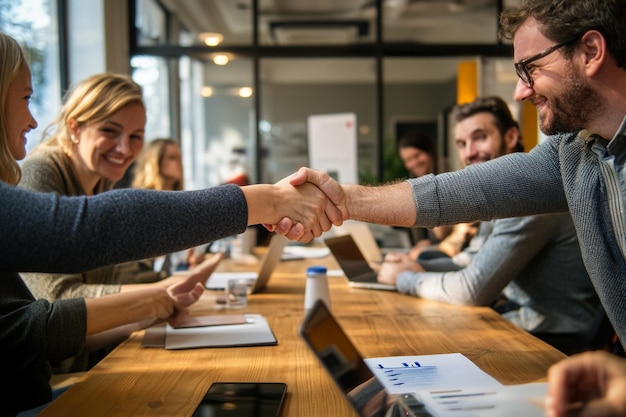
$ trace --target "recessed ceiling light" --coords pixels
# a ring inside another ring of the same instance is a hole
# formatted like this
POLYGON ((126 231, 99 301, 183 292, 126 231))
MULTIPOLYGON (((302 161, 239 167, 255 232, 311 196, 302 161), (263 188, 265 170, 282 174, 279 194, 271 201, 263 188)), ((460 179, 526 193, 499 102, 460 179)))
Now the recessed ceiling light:
POLYGON ((201 95, 204 97, 209 97, 213 95, 214 91, 212 87, 208 86, 204 86, 201 90, 201 95))
POLYGON ((247 98, 252 96, 253 92, 252 88, 248 87, 243 87, 239 89, 239 96, 243 98, 247 98))
POLYGON ((226 54, 217 54, 213 56, 213 61, 216 65, 220 65, 222 66, 228 64, 229 60, 230 62, 230 57, 226 54))
POLYGON ((204 32, 199 34, 199 38, 208 46, 216 46, 220 44, 223 40, 223 35, 219 33, 208 32, 204 32))

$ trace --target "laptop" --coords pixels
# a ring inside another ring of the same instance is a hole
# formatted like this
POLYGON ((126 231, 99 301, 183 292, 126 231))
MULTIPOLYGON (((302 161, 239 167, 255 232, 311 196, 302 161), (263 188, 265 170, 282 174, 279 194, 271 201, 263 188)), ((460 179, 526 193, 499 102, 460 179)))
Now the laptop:
POLYGON ((324 302, 318 300, 306 316, 300 329, 301 337, 316 356, 360 417, 389 417, 393 416, 424 417, 431 416, 413 393, 388 395, 383 386, 365 363, 361 355, 341 327, 324 302))
POLYGON ((361 288, 387 290, 396 291, 395 285, 380 283, 377 279, 377 272, 372 269, 356 243, 351 234, 324 238, 325 243, 337 261, 347 278, 351 287, 361 288))
POLYGON ((382 263, 385 255, 390 252, 397 253, 406 253, 411 250, 412 246, 409 235, 388 226, 378 225, 360 221, 351 220, 347 220, 340 226, 333 226, 328 235, 335 236, 351 234, 367 261, 371 263, 382 263), (376 236, 384 241, 395 242, 398 246, 386 247, 380 247, 376 236), (372 229, 377 229, 376 234, 372 229))
POLYGON ((478 383, 465 388, 439 387, 416 389, 424 382, 414 375, 408 385, 414 385, 406 393, 391 387, 393 394, 389 394, 383 383, 366 364, 365 360, 348 337, 324 302, 318 300, 306 316, 300 329, 300 335, 334 381, 337 386, 360 417, 466 417, 470 416, 491 417, 545 417, 543 407, 547 390, 547 382, 512 385, 501 385, 496 381, 482 385, 478 383))
POLYGON ((251 293, 256 293, 262 290, 266 287, 275 268, 280 261, 284 249, 288 242, 288 239, 282 235, 274 234, 271 239, 267 251, 262 260, 258 271, 230 272, 213 272, 207 281, 206 288, 212 290, 223 290, 227 287, 229 279, 248 279, 252 286, 251 293))
POLYGON ((345 220, 341 226, 335 226, 332 228, 333 236, 339 236, 348 234, 352 235, 359 248, 368 262, 373 263, 379 263, 383 261, 383 254, 370 228, 369 224, 364 222, 351 220, 345 220))

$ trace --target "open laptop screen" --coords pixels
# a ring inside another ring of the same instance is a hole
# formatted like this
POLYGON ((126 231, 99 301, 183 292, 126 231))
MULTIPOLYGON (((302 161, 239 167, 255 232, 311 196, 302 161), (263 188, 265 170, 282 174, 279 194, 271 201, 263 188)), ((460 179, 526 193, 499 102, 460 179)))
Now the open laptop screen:
POLYGON ((271 239, 268 249, 262 260, 258 272, 254 271, 238 272, 213 272, 208 280, 206 284, 206 288, 212 290, 223 290, 227 287, 229 279, 244 279, 249 280, 252 286, 251 293, 256 293, 262 290, 266 287, 273 272, 276 267, 280 262, 283 251, 288 242, 287 238, 280 235, 274 234, 271 239))
POLYGON ((324 239, 326 244, 334 256, 344 272, 349 278, 372 273, 373 271, 354 240, 351 235, 348 234, 324 239))
POLYGON ((317 301, 305 319, 301 328, 302 337, 334 380, 336 384, 348 399, 360 416, 376 417, 385 415, 389 406, 388 397, 385 390, 364 362, 362 357, 328 309, 325 303, 317 301))
POLYGON ((349 281, 350 286, 354 287, 363 288, 396 291, 395 285, 378 282, 377 272, 371 267, 360 250, 352 235, 348 234, 324 239, 327 246, 337 261, 349 281))

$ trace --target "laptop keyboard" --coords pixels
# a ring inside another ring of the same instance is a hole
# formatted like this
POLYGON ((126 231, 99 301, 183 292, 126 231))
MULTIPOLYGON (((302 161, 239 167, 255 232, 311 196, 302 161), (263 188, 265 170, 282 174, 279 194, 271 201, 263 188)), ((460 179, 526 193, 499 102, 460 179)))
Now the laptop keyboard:
POLYGON ((427 411, 424 404, 414 395, 410 393, 400 394, 398 403, 402 409, 404 416, 409 417, 433 417, 431 413, 427 411))

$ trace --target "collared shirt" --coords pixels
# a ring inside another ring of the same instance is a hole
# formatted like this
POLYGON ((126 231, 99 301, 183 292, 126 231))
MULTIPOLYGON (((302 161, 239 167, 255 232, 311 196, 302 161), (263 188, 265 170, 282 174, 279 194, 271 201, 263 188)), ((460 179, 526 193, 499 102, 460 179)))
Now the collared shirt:
POLYGON ((595 142, 592 147, 592 151, 597 154, 599 158, 601 171, 606 184, 612 221, 619 246, 623 256, 626 258, 626 194, 626 156, 626 117, 610 142, 598 136, 594 136, 595 142))

